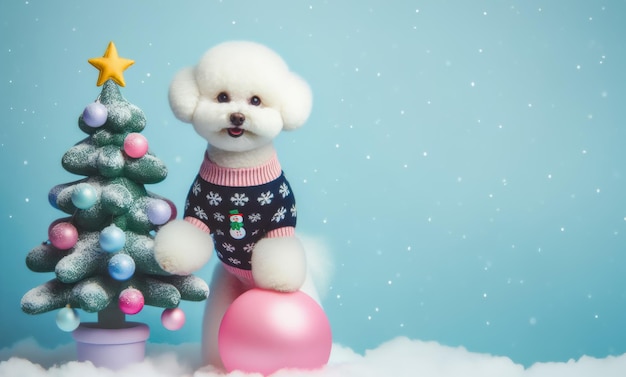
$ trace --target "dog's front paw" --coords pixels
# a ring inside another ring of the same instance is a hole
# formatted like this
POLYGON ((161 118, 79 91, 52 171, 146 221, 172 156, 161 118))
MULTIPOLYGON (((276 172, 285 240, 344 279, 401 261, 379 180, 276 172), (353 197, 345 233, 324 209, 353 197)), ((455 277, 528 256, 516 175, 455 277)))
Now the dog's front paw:
POLYGON ((214 248, 213 241, 209 233, 205 232, 188 222, 183 220, 175 220, 170 222, 161 228, 156 235, 154 242, 154 255, 156 260, 164 271, 178 275, 188 275, 202 268, 209 260, 212 254, 214 248))
POLYGON ((306 258, 303 246, 298 238, 294 237, 280 237, 276 238, 265 238, 259 241, 255 246, 251 258, 253 278, 256 286, 260 288, 286 292, 296 291, 301 288, 306 276, 306 258))

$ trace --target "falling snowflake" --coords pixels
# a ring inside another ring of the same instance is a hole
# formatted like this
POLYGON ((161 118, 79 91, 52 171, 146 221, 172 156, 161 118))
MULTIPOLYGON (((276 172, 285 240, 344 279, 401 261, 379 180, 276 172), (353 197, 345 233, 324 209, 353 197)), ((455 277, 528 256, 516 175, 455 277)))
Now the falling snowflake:
POLYGON ((189 200, 186 200, 185 205, 184 207, 185 211, 189 208, 190 202, 189 204, 189 200))
POLYGON ((295 204, 293 204, 290 209, 290 212, 292 217, 296 217, 297 215, 297 210, 295 204))
POLYGON ((252 213, 254 214, 250 214, 248 217, 251 223, 253 223, 257 222, 261 220, 261 214, 259 213, 252 213))
POLYGON ((230 200, 234 205, 239 206, 244 206, 249 200, 249 198, 243 193, 235 193, 230 199, 230 200))
POLYGON ((206 197, 208 201, 209 204, 213 206, 218 206, 222 200, 221 196, 217 193, 215 193, 211 191, 206 197))
POLYGON ((192 187, 192 192, 196 197, 200 192, 201 194, 201 186, 199 182, 197 181, 195 181, 192 187))
POLYGON ((277 223, 284 219, 287 211, 285 207, 280 207, 277 211, 273 216, 271 220, 277 222, 277 223))
POLYGON ((220 229, 216 229, 215 234, 219 236, 223 236, 224 234, 224 232, 220 229))
POLYGON ((232 253, 235 251, 235 247, 232 244, 225 242, 222 245, 222 246, 224 249, 224 250, 229 252, 232 253))
POLYGON ((227 259, 234 265, 238 265, 241 264, 241 261, 238 259, 231 257, 227 259))
POLYGON ((260 231, 261 230, 257 229, 255 230, 250 234, 253 236, 257 235, 260 231))
POLYGON ((207 220, 208 218, 208 217, 203 208, 199 206, 195 206, 197 207, 194 207, 194 211, 197 218, 203 220, 207 220))
POLYGON ((261 196, 260 195, 257 199, 261 206, 270 204, 274 196, 270 191, 265 192, 267 193, 262 193, 261 196))
POLYGON ((290 191, 288 186, 284 181, 279 188, 279 192, 282 196, 282 198, 283 198, 287 197, 290 193, 290 191))
POLYGON ((243 249, 246 253, 250 253, 254 249, 255 243, 249 243, 244 246, 243 249))
POLYGON ((222 214, 218 212, 216 212, 213 214, 213 218, 219 222, 223 222, 225 219, 225 215, 222 214))

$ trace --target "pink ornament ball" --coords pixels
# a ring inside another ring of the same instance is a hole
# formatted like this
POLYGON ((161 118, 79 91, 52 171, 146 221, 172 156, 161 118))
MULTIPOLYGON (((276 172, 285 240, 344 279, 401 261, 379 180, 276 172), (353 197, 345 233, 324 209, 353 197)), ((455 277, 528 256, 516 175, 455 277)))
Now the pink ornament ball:
POLYGON ((63 217, 65 218, 60 218, 55 220, 49 225, 48 229, 48 233, 49 235, 53 227, 60 223, 67 222, 71 223, 71 221, 72 217, 63 217))
POLYGON ((75 226, 68 222, 60 222, 50 227, 48 236, 50 241, 55 248, 62 250, 68 250, 72 248, 77 243, 78 239, 78 232, 75 226))
POLYGON ((183 310, 179 308, 172 308, 166 309, 162 312, 161 318, 161 322, 164 327, 169 330, 174 331, 178 330, 183 327, 186 319, 185 314, 183 310))
POLYGON ((121 292, 119 296, 118 303, 120 310, 124 313, 129 315, 133 315, 139 313, 142 309, 144 305, 144 297, 142 293, 137 289, 130 287, 125 289, 121 292))
POLYGON ((138 133, 129 133, 126 137, 124 141, 124 151, 129 157, 134 158, 140 158, 144 156, 148 150, 148 142, 146 138, 142 135, 138 133))
POLYGON ((219 353, 227 372, 238 370, 248 373, 260 373, 266 376, 282 368, 311 369, 318 369, 328 362, 332 345, 332 336, 329 322, 322 308, 309 296, 302 292, 284 293, 254 288, 246 292, 236 299, 227 310, 222 320, 218 336, 219 353))
POLYGON ((106 122, 107 118, 107 109, 104 105, 99 102, 94 102, 88 105, 87 105, 83 112, 82 117, 84 122, 90 127, 96 128, 102 126, 106 122))

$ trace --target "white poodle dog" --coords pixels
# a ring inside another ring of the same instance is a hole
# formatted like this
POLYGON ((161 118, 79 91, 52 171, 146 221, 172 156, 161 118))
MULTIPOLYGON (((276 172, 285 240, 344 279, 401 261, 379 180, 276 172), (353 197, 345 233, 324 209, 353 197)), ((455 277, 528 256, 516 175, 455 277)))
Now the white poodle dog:
POLYGON ((282 291, 293 291, 301 289, 319 301, 314 285, 309 277, 304 247, 295 235, 296 207, 292 190, 282 171, 272 140, 283 130, 293 130, 303 125, 309 116, 312 105, 312 94, 307 83, 291 71, 281 57, 265 46, 250 42, 226 42, 207 51, 197 65, 180 71, 172 81, 169 94, 170 105, 177 118, 193 125, 197 133, 209 143, 199 172, 188 194, 184 219, 170 222, 157 233, 155 240, 155 256, 165 271, 181 275, 189 274, 201 268, 215 251, 220 260, 214 272, 203 325, 203 353, 205 363, 222 367, 217 346, 217 336, 222 317, 229 306, 240 294, 253 287, 282 291))

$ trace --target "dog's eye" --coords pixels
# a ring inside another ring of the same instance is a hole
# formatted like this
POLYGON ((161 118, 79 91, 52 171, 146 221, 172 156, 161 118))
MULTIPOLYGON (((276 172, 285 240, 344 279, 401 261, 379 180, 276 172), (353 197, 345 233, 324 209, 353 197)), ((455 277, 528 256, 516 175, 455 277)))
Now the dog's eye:
POLYGON ((254 106, 259 106, 261 104, 261 100, 258 96, 254 96, 250 98, 250 104, 254 106))
POLYGON ((220 92, 217 97, 217 101, 221 103, 226 103, 230 101, 229 95, 225 92, 220 92))

